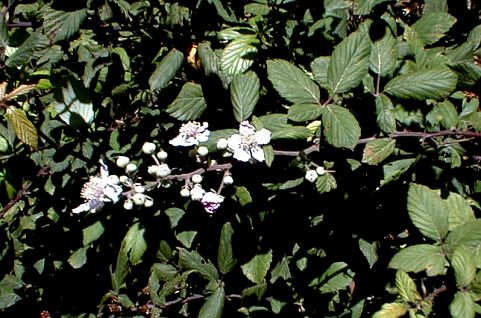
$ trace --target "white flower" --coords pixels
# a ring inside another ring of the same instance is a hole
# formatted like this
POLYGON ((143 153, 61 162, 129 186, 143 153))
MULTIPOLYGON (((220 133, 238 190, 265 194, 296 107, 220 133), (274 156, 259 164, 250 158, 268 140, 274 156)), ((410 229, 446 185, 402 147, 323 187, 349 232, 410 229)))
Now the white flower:
POLYGON ((156 149, 156 145, 153 143, 149 142, 145 142, 142 147, 142 150, 145 154, 150 155, 154 153, 156 149))
POLYGON ((220 206, 220 204, 224 201, 224 197, 220 195, 213 191, 205 193, 205 194, 202 199, 201 202, 206 212, 210 213, 214 213, 220 206))
POLYGON ((239 134, 235 134, 229 137, 227 141, 228 143, 228 147, 233 153, 233 157, 238 160, 245 162, 256 160, 261 162, 265 160, 263 149, 260 146, 268 144, 270 141, 271 133, 268 129, 263 129, 256 131, 254 127, 246 121, 240 122, 239 134))
POLYGON ((156 172, 156 176, 160 178, 163 178, 168 176, 171 174, 171 170, 167 164, 160 164, 157 169, 156 172))
POLYGON ((102 208, 105 202, 111 202, 116 203, 119 199, 122 193, 122 189, 116 182, 115 178, 110 178, 107 165, 100 159, 100 177, 96 176, 91 176, 88 181, 83 186, 81 192, 81 197, 86 201, 71 211, 74 213, 79 213, 89 211, 93 213, 102 208))
POLYGON ((205 191, 200 184, 196 184, 190 191, 190 195, 192 200, 196 201, 200 201, 202 200, 205 193, 205 191))
POLYGON ((316 170, 307 170, 305 174, 305 179, 310 182, 312 183, 316 181, 318 177, 316 170))
POLYGON ((207 141, 210 134, 210 131, 206 128, 208 128, 208 123, 201 123, 194 121, 192 121, 181 125, 179 131, 179 135, 173 139, 168 142, 174 146, 190 146, 197 145, 201 142, 207 141))

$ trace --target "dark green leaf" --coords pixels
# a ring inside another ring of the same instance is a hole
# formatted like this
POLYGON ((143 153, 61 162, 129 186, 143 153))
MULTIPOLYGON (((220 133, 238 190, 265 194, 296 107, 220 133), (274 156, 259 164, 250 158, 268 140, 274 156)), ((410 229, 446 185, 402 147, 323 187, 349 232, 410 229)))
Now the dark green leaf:
POLYGON ((227 222, 223 226, 221 231, 218 252, 218 257, 217 259, 218 267, 222 274, 226 274, 232 270, 237 263, 237 259, 234 258, 232 248, 232 236, 234 233, 233 227, 232 227, 231 223, 227 222))
POLYGON ((189 82, 185 83, 177 97, 167 109, 167 113, 168 113, 173 117, 181 121, 185 121, 194 120, 201 116, 204 111, 206 110, 207 106, 206 102, 204 98, 201 85, 189 82))
POLYGON ((371 269, 378 259, 378 245, 380 245, 376 242, 370 243, 361 238, 358 243, 359 244, 359 248, 365 257, 371 269))
POLYGON ((457 126, 459 118, 457 111, 454 105, 450 101, 446 100, 442 102, 435 104, 432 110, 426 115, 426 120, 430 122, 432 126, 436 128, 436 129, 440 129, 439 126, 448 129, 453 129, 457 126))
POLYGON ((273 284, 277 281, 278 278, 281 278, 286 281, 292 277, 291 274, 289 267, 289 262, 287 258, 283 257, 272 270, 271 273, 270 283, 273 284))
POLYGON ((416 273, 425 270, 428 276, 435 276, 444 273, 447 262, 443 254, 441 247, 427 244, 419 244, 404 248, 394 255, 389 264, 389 267, 401 270, 407 272, 414 272, 416 273))
POLYGON ((322 194, 323 193, 329 192, 337 188, 337 183, 335 177, 330 173, 326 173, 323 175, 319 176, 316 180, 316 188, 318 192, 322 194))
POLYGON ((320 286, 319 288, 322 293, 328 293, 338 291, 347 287, 352 281, 354 277, 354 273, 348 268, 346 263, 342 262, 336 262, 331 264, 327 270, 323 273, 319 279, 320 286))
POLYGON ((425 14, 417 21, 411 26, 418 35, 421 41, 426 45, 430 45, 435 43, 442 38, 449 29, 453 26, 457 19, 447 13, 443 12, 434 12, 429 14, 425 14))
POLYGON ((368 142, 364 148, 363 153, 362 162, 372 165, 377 165, 385 159, 391 155, 395 148, 395 144, 396 144, 395 140, 387 138, 382 138, 380 139, 376 139, 368 142))
POLYGON ((246 263, 241 266, 242 271, 247 278, 252 282, 256 284, 262 283, 266 277, 266 275, 272 261, 272 252, 269 252, 265 254, 260 254, 253 257, 250 261, 246 263))
POLYGON ((218 287, 214 292, 207 300, 201 308, 197 317, 200 318, 221 318, 224 305, 225 293, 223 287, 218 287))
POLYGON ((381 3, 390 1, 392 0, 359 0, 355 2, 354 9, 354 14, 357 15, 368 15, 372 10, 375 6, 381 3))
POLYGON ((34 32, 22 43, 20 47, 19 46, 11 56, 4 62, 7 67, 14 67, 21 66, 27 63, 33 56, 34 52, 46 48, 50 43, 49 39, 45 35, 34 32))
POLYGON ((476 263, 474 257, 468 249, 462 247, 458 247, 453 253, 450 260, 455 276, 457 285, 460 289, 467 288, 471 283, 474 279, 476 274, 476 263))
POLYGON ((173 207, 175 208, 169 208, 164 212, 169 218, 171 226, 172 229, 176 227, 181 218, 183 217, 185 213, 182 209, 173 207))
POLYGON ((386 28, 384 37, 376 41, 372 44, 372 48, 370 56, 370 69, 377 74, 382 76, 386 76, 394 70, 396 63, 398 51, 396 38, 393 36, 390 30, 386 28))
POLYGON ((243 206, 252 202, 252 198, 247 188, 243 186, 235 186, 235 196, 236 196, 238 200, 240 205, 243 206))
POLYGON ((0 291, 0 310, 2 310, 10 307, 22 299, 22 298, 13 291, 13 289, 7 288, 1 288, 0 291))
POLYGON ((5 48, 8 46, 9 42, 9 36, 8 31, 7 22, 5 18, 5 14, 3 12, 1 13, 0 14, 0 48, 5 48))
POLYGON ((308 128, 301 126, 290 126, 273 131, 271 137, 272 140, 283 139, 298 139, 305 140, 311 136, 311 132, 308 128))
POLYGON ((165 88, 170 82, 181 67, 184 60, 184 54, 174 48, 165 56, 157 66, 155 70, 149 78, 149 82, 150 90, 154 91, 165 88))
POLYGON ((314 59, 311 63, 311 68, 313 75, 314 79, 318 84, 324 88, 328 88, 329 86, 327 78, 327 71, 330 63, 331 57, 329 56, 322 56, 314 59))
POLYGON ((82 84, 82 83, 73 78, 63 78, 60 84, 55 87, 55 100, 53 103, 54 110, 58 113, 61 119, 68 124, 74 127, 79 127, 87 124, 88 125, 92 123, 94 119, 93 105, 87 90, 82 84))
POLYGON ((297 122, 302 122, 314 120, 318 118, 322 114, 321 106, 317 104, 295 104, 290 106, 288 112, 288 119, 297 122))
POLYGON ((255 72, 250 71, 243 74, 236 75, 231 83, 230 89, 232 106, 233 104, 234 115, 237 121, 240 122, 247 120, 252 114, 257 103, 259 99, 260 82, 255 72))
POLYGON ((46 7, 45 11, 43 15, 44 22, 43 26, 45 34, 49 37, 50 41, 53 43, 67 39, 74 35, 79 30, 81 25, 87 16, 87 9, 83 9, 72 11, 64 11, 51 9, 50 7, 46 7))
POLYGON ((122 242, 122 249, 124 249, 129 258, 129 260, 132 265, 136 265, 140 263, 143 255, 147 248, 147 244, 144 238, 145 229, 140 227, 140 223, 136 223, 131 226, 122 242))
POLYGON ((347 109, 337 105, 328 105, 322 108, 322 119, 326 140, 332 145, 339 148, 345 148, 352 149, 356 146, 361 134, 361 130, 358 122, 354 116, 347 109))
POLYGON ((184 247, 189 248, 191 247, 192 243, 195 238, 197 234, 197 231, 184 231, 177 234, 176 237, 179 242, 181 242, 184 247))
POLYGON ((381 130, 387 133, 391 133, 396 131, 396 120, 395 116, 393 112, 394 107, 391 101, 387 95, 381 94, 376 97, 375 103, 376 105, 376 113, 377 117, 376 120, 378 125, 381 130))
POLYGON ((189 251, 183 248, 179 248, 179 261, 182 267, 187 270, 195 270, 200 276, 209 281, 214 282, 218 280, 218 274, 217 270, 213 264, 209 261, 205 262, 204 258, 196 251, 189 251))
POLYGON ((448 197, 445 201, 445 204, 449 214, 449 230, 451 231, 463 224, 474 221, 476 219, 473 210, 470 205, 469 202, 460 195, 456 193, 450 193, 448 197))
POLYGON ((460 225, 450 232, 446 239, 446 244, 448 249, 448 253, 452 253, 458 248, 462 246, 466 248, 472 252, 472 254, 476 256, 477 265, 481 259, 481 219, 477 219, 460 225))
POLYGON ((381 186, 396 180, 410 168, 412 164, 416 163, 416 159, 412 158, 408 158, 406 159, 402 159, 391 162, 383 166, 384 179, 382 180, 381 181, 381 186))

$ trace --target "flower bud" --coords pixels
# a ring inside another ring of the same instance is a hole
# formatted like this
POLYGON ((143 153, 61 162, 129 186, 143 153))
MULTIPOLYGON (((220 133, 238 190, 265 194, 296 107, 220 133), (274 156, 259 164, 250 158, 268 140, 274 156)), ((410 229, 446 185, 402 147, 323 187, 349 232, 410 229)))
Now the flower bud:
POLYGON ((124 156, 119 156, 118 158, 117 156, 116 165, 120 168, 124 168, 129 164, 130 160, 128 157, 124 156))
POLYGON ((157 173, 159 166, 157 165, 153 165, 149 166, 147 171, 148 171, 149 174, 153 175, 157 175, 157 173))
POLYGON ((191 200, 198 201, 202 200, 203 197, 205 193, 205 191, 200 184, 196 184, 190 191, 191 200))
POLYGON ((145 191, 144 185, 143 187, 141 184, 135 184, 134 189, 135 192, 138 193, 144 193, 145 191))
POLYGON ((198 148, 197 151, 198 154, 203 157, 207 155, 209 152, 208 148, 204 146, 202 146, 198 148))
POLYGON ((133 208, 133 204, 132 200, 128 199, 124 201, 123 208, 126 210, 132 210, 133 208))
POLYGON ((307 172, 306 170, 305 178, 307 181, 312 183, 316 181, 318 177, 318 175, 316 171, 314 170, 308 170, 307 172))
POLYGON ((125 175, 123 175, 119 177, 120 184, 121 183, 125 185, 129 185, 129 178, 125 175))
POLYGON ((127 173, 131 173, 136 171, 137 169, 137 165, 132 163, 129 163, 125 168, 127 173))
POLYGON ((118 176, 116 175, 109 175, 108 178, 111 183, 115 185, 118 185, 120 182, 120 180, 118 176))
POLYGON ((156 155, 159 160, 163 160, 167 159, 168 155, 169 154, 165 151, 162 150, 158 152, 157 155, 156 155))
POLYGON ((156 176, 162 178, 169 176, 171 173, 171 171, 168 165, 166 164, 163 164, 159 165, 156 172, 156 176))
POLYGON ((192 174, 191 181, 196 184, 197 184, 201 183, 203 179, 201 175, 199 174, 194 174, 193 176, 192 174))
POLYGON ((149 196, 145 196, 145 200, 144 205, 146 207, 152 207, 154 203, 154 200, 149 196))
POLYGON ((143 193, 137 193, 132 196, 132 200, 135 205, 144 205, 146 197, 143 193))
POLYGON ((231 175, 226 175, 223 179, 223 183, 226 185, 230 185, 234 183, 234 181, 231 175))
POLYGON ((183 187, 180 192, 180 195, 183 197, 188 197, 192 194, 190 194, 190 190, 184 187, 183 187))
POLYGON ((319 175, 324 175, 326 172, 325 168, 320 166, 316 168, 316 173, 319 175))
POLYGON ((228 144, 227 139, 223 138, 222 138, 218 140, 216 145, 218 150, 223 150, 227 148, 228 146, 228 144))
POLYGON ((142 147, 142 150, 145 154, 150 155, 154 153, 156 149, 156 145, 153 143, 149 142, 145 142, 142 147))

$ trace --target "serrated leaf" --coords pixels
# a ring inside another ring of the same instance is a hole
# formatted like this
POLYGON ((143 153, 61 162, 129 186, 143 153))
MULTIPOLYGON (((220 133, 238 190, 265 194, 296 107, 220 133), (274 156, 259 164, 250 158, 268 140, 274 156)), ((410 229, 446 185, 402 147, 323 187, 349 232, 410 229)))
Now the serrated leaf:
POLYGON ((38 148, 38 134, 37 130, 31 121, 27 117, 24 111, 13 106, 8 106, 6 113, 6 118, 13 128, 17 137, 24 143, 32 148, 32 149, 37 150, 38 148))
POLYGON ((22 299, 18 294, 16 294, 14 290, 10 288, 4 288, 0 289, 0 310, 2 310, 10 307, 22 299))
POLYGON ((473 255, 475 255, 477 265, 481 260, 481 219, 476 219, 474 220, 460 225, 450 232, 446 239, 446 244, 449 254, 453 253, 456 249, 462 246, 470 250, 473 255))
POLYGON ((225 47, 220 60, 221 64, 221 68, 224 75, 233 76, 237 74, 240 74, 248 70, 253 63, 258 51, 256 45, 259 43, 255 36, 249 35, 236 38, 232 41, 225 47))
POLYGON ((125 70, 123 71, 128 71, 130 68, 130 58, 127 52, 123 47, 119 46, 112 49, 112 53, 117 55, 121 61, 122 67, 125 70))
POLYGON ((387 133, 391 133, 396 131, 396 119, 393 111, 394 109, 394 105, 386 94, 381 94, 376 97, 375 101, 376 109, 376 116, 377 114, 376 120, 378 125, 381 130, 387 133))
POLYGON ((210 282, 214 282, 218 280, 218 273, 215 267, 210 261, 206 262, 202 256, 198 252, 194 251, 189 251, 183 248, 179 248, 179 260, 180 264, 184 269, 189 270, 194 270, 202 277, 210 282))
POLYGON ((408 307, 406 304, 400 303, 387 303, 382 305, 381 309, 375 313, 372 317, 373 318, 398 318, 404 316, 408 311, 408 307))
POLYGON ((394 255, 389 264, 389 267, 407 272, 414 272, 416 273, 425 270, 428 276, 435 276, 444 273, 446 261, 441 247, 428 244, 419 244, 404 248, 394 255))
POLYGON ((357 144, 361 135, 361 129, 357 120, 347 109, 337 105, 328 105, 322 108, 322 119, 324 130, 324 134, 328 143, 338 148, 344 148, 353 149, 357 144))
POLYGON ((224 305, 225 297, 224 287, 218 287, 214 292, 206 301, 201 308, 197 317, 200 318, 221 318, 224 305))
POLYGON ((457 291, 452 301, 449 306, 449 309, 452 317, 475 318, 476 314, 474 309, 475 305, 473 298, 469 292, 457 291))
POLYGON ((378 252, 377 254, 378 247, 378 243, 376 242, 370 243, 361 238, 358 242, 359 248, 364 256, 368 262, 370 268, 372 268, 375 263, 377 262, 378 258, 378 252))
POLYGON ((181 218, 183 217, 185 213, 182 209, 173 207, 174 208, 169 208, 163 212, 169 217, 169 218, 171 226, 172 229, 176 227, 181 218))
POLYGON ((452 231, 457 227, 463 224, 474 221, 476 219, 473 211, 468 201, 460 195, 456 193, 450 193, 448 197, 445 201, 445 204, 449 214, 449 230, 452 231))
POLYGON ((331 58, 330 56, 322 56, 316 58, 312 61, 310 65, 313 75, 314 79, 320 86, 324 88, 328 88, 329 86, 327 78, 327 72, 331 58))
POLYGON ((420 70, 400 75, 394 78, 387 83, 385 87, 384 92, 399 98, 423 100, 430 99, 438 99, 446 97, 455 89, 457 80, 456 74, 444 67, 439 67, 437 68, 420 70))
POLYGON ((386 28, 384 37, 379 40, 375 41, 372 45, 372 49, 370 55, 370 69, 377 74, 383 76, 387 75, 395 69, 398 51, 397 44, 397 40, 392 34, 390 30, 386 28))
POLYGON ((330 90, 335 94, 343 93, 347 92, 356 87, 360 84, 363 78, 368 73, 369 59, 371 47, 369 36, 362 32, 359 31, 352 33, 334 48, 329 65, 327 73, 327 78, 330 90))
POLYGON ((230 85, 231 101, 233 106, 234 116, 238 122, 246 121, 252 114, 257 103, 259 99, 260 82, 255 72, 250 71, 243 74, 236 75, 233 79, 230 85))
POLYGON ((288 119, 297 122, 302 122, 314 120, 318 118, 322 114, 321 106, 317 104, 295 104, 290 106, 288 112, 288 119))
POLYGON ((289 263, 288 258, 284 257, 283 257, 272 270, 271 273, 270 283, 273 284, 277 281, 277 279, 281 278, 286 281, 292 277, 291 274, 289 267, 289 263))
POLYGON ((319 176, 316 180, 316 188, 317 190, 320 194, 329 192, 337 188, 337 184, 336 180, 332 174, 330 173, 326 173, 326 174, 319 176))
POLYGON ((86 252, 87 254, 88 247, 84 246, 72 253, 68 260, 68 262, 73 268, 77 269, 82 267, 86 263, 87 259, 86 252))
POLYGON ((15 67, 20 66, 27 63, 33 56, 35 51, 41 50, 50 45, 50 41, 45 35, 34 32, 15 50, 5 62, 6 67, 15 67))
POLYGON ((182 232, 181 232, 176 235, 176 239, 180 242, 181 242, 184 247, 189 248, 190 248, 197 234, 197 231, 184 231, 182 232))
POLYGON ((299 139, 304 140, 308 138, 312 135, 310 130, 308 128, 301 126, 290 126, 288 127, 283 128, 273 131, 272 130, 271 140, 286 139, 299 139))
POLYGON ((417 161, 413 158, 408 158, 406 159, 402 159, 391 162, 383 166, 383 171, 384 177, 382 181, 381 179, 381 186, 383 186, 391 182, 396 180, 406 172, 411 166, 413 164, 417 161))
MULTIPOLYGON (((255 286, 248 287, 242 290, 242 294, 241 294, 243 298, 254 295, 257 296, 257 300, 260 301, 267 290, 267 285, 266 281, 264 281, 260 284, 254 285, 255 286)), ((249 311, 267 311, 267 308, 264 307, 252 306, 249 311)))
POLYGON ((161 61, 157 66, 155 70, 149 78, 149 82, 150 90, 154 91, 165 88, 170 82, 178 71, 182 65, 184 60, 184 54, 174 48, 167 55, 163 57, 161 61))
POLYGON ((201 116, 204 111, 206 110, 207 106, 206 102, 204 98, 201 85, 189 82, 184 84, 184 85, 176 98, 169 106, 166 111, 173 117, 181 121, 185 121, 194 120, 201 116))
POLYGON ((420 40, 426 45, 430 45, 435 43, 442 38, 449 29, 453 26, 457 19, 447 13, 443 12, 432 12, 434 13, 426 14, 422 15, 422 17, 412 25, 412 29, 417 33, 420 40))
POLYGON ((355 2, 354 3, 354 14, 357 15, 366 15, 370 13, 375 6, 384 2, 387 2, 391 0, 359 0, 355 2))
POLYGON ((450 259, 451 265, 454 271, 457 286, 461 289, 468 287, 474 279, 476 274, 476 265, 474 257, 468 249, 460 247, 455 250, 450 259))
POLYGON ((4 100, 2 101, 7 102, 16 98, 17 97, 28 93, 35 89, 37 86, 38 85, 34 84, 27 85, 24 84, 17 87, 11 91, 7 94, 5 94, 1 100, 4 100))
POLYGON ((447 210, 443 200, 438 192, 425 186, 412 183, 409 188, 407 202, 407 206, 410 219, 423 235, 437 241, 441 241, 445 237, 448 232, 449 226, 449 218, 447 210))
POLYGON ((434 128, 439 129, 439 125, 449 130, 454 128, 458 125, 459 117, 457 111, 454 105, 450 101, 446 100, 445 101, 435 104, 432 110, 426 115, 426 119, 434 128))
POLYGON ((391 155, 395 148, 395 144, 396 144, 395 140, 388 138, 383 138, 381 139, 376 139, 368 142, 365 146, 363 152, 362 162, 371 165, 377 165, 385 159, 391 155))
POLYGON ((306 73, 291 63, 284 60, 276 59, 267 61, 267 67, 268 77, 273 86, 280 96, 292 103, 307 104, 311 103, 318 104, 320 103, 320 91, 318 86, 308 77, 306 73))
POLYGON ((82 84, 82 83, 72 78, 64 78, 59 85, 56 86, 54 94, 55 100, 53 103, 54 110, 58 113, 60 118, 65 122, 71 126, 78 127, 91 124, 93 122, 94 116, 93 105, 86 89, 82 84))
POLYGON ((232 236, 234 232, 233 228, 230 222, 228 222, 223 225, 221 231, 219 244, 217 261, 218 267, 222 274, 227 274, 233 269, 237 262, 233 255, 232 244, 232 236))
POLYGON ((354 273, 348 267, 346 263, 342 262, 336 262, 331 264, 327 270, 323 273, 319 279, 320 285, 319 290, 323 293, 335 292, 345 288, 351 283, 354 277, 354 273))
POLYGON ((265 254, 260 254, 253 257, 250 261, 246 263, 241 266, 242 271, 246 278, 247 278, 252 282, 256 284, 262 283, 266 277, 269 268, 272 261, 272 252, 269 252, 265 254))
POLYGON ((98 221, 93 224, 87 227, 82 230, 83 234, 83 246, 87 246, 101 237, 104 232, 105 229, 103 225, 100 221, 98 221))
POLYGON ((67 11, 55 10, 49 7, 45 7, 44 12, 42 16, 44 21, 43 26, 44 31, 47 35, 52 43, 55 43, 69 38, 76 33, 77 33, 81 25, 87 16, 87 8, 73 11, 67 11))
POLYGON ((406 273, 399 269, 396 273, 395 284, 400 296, 405 302, 414 303, 420 301, 421 297, 417 291, 417 289, 413 279, 406 273))
POLYGON ((132 265, 136 265, 140 263, 141 259, 147 248, 147 244, 145 240, 144 235, 145 229, 140 227, 140 223, 136 223, 130 227, 124 238, 122 242, 122 248, 128 256, 129 260, 132 265))

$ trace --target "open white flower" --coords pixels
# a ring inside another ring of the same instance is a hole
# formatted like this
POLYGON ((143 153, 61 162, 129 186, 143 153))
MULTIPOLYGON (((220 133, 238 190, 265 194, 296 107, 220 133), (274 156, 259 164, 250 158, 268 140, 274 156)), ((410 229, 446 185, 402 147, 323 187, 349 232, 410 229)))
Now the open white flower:
POLYGON ((202 204, 206 212, 210 213, 214 213, 220 206, 220 205, 224 200, 224 196, 220 195, 213 191, 209 192, 206 192, 203 197, 201 201, 202 204))
POLYGON ((211 131, 208 130, 208 123, 204 122, 205 123, 201 123, 194 121, 189 122, 181 125, 179 131, 179 135, 173 139, 168 142, 174 146, 190 146, 197 145, 201 142, 207 141, 211 131))
POLYGON ((100 159, 100 176, 91 176, 88 182, 85 183, 81 191, 81 197, 86 201, 71 211, 74 213, 80 213, 89 211, 93 213, 102 208, 105 202, 111 202, 116 203, 119 199, 122 193, 122 189, 116 181, 116 178, 110 178, 107 165, 100 159))
POLYGON ((254 127, 246 121, 240 122, 239 134, 235 134, 229 137, 227 141, 229 150, 233 152, 233 157, 244 162, 252 161, 254 159, 261 162, 265 160, 264 152, 261 146, 270 143, 271 132, 264 128, 258 131, 256 131, 254 127))

